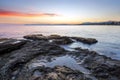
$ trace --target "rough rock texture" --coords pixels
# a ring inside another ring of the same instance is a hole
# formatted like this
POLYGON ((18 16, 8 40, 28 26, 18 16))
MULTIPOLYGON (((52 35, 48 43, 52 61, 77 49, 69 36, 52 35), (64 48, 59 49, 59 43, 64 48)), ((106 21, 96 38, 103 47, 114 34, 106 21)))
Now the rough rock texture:
POLYGON ((10 39, 7 38, 0 38, 0 43, 6 41, 10 39))
POLYGON ((19 40, 11 39, 7 39, 3 38, 5 39, 0 39, 0 43, 1 41, 0 46, 0 54, 6 53, 20 48, 20 47, 26 43, 26 41, 24 40, 19 40))
POLYGON ((22 74, 16 79, 21 80, 21 79, 28 80, 91 80, 91 79, 84 76, 84 74, 79 71, 75 70, 73 70, 65 66, 56 66, 53 68, 41 66, 41 67, 36 68, 32 70, 28 70, 27 74, 28 73, 29 73, 25 78, 24 75, 26 74, 22 74))
POLYGON ((13 69, 15 68, 16 71, 16 69, 20 69, 19 68, 30 60, 37 56, 38 55, 42 54, 45 55, 43 54, 56 55, 61 54, 61 52, 64 52, 64 49, 60 48, 58 45, 49 43, 50 42, 42 41, 28 41, 21 49, 13 51, 14 52, 12 52, 8 54, 12 54, 6 57, 8 58, 4 59, 4 55, 2 56, 1 57, 1 61, 3 62, 0 62, 0 65, 4 65, 1 69, 1 74, 3 78, 3 79, 7 80, 8 77, 8 80, 11 75, 11 72, 14 71, 13 69))
POLYGON ((82 42, 86 44, 93 44, 99 42, 97 40, 92 38, 88 38, 76 37, 71 37, 74 39, 78 41, 82 42))
POLYGON ((95 77, 97 77, 99 79, 112 80, 116 80, 120 79, 120 61, 114 60, 112 60, 112 59, 105 56, 98 55, 97 53, 93 51, 94 52, 91 52, 92 55, 87 56, 83 63, 83 65, 93 73, 95 77), (117 76, 118 79, 116 79, 117 76))
POLYGON ((7 39, 1 39, 2 43, 0 43, 0 51, 1 49, 0 56, 0 80, 120 80, 120 61, 118 60, 114 60, 108 57, 101 55, 100 55, 94 51, 89 51, 88 49, 76 48, 75 47, 75 51, 66 51, 64 48, 60 47, 60 45, 67 44, 74 42, 71 38, 72 37, 68 37, 62 36, 62 37, 58 35, 45 36, 38 34, 40 35, 28 35, 24 37, 28 39, 27 40, 23 40, 7 39), (69 67, 70 66, 65 66, 57 65, 53 67, 49 67, 44 64, 46 64, 46 60, 51 62, 55 58, 53 57, 64 56, 66 55, 72 57, 76 61, 78 66, 82 66, 84 69, 89 71, 91 73, 87 74, 80 70, 76 70, 69 67), (44 59, 44 61, 43 62, 39 62, 43 57, 44 59), (34 64, 34 61, 38 61, 39 63, 38 64, 34 64), (29 66, 33 65, 32 66, 32 67, 29 66))
POLYGON ((38 40, 47 40, 47 37, 42 35, 43 34, 39 34, 35 35, 27 35, 23 37, 27 39, 38 40))
POLYGON ((40 40, 53 40, 55 43, 60 44, 69 44, 73 42, 72 39, 74 39, 83 43, 88 44, 93 44, 98 42, 96 39, 90 38, 74 37, 70 37, 57 35, 43 36, 42 34, 39 34, 35 35, 27 35, 23 37, 27 39, 40 40))

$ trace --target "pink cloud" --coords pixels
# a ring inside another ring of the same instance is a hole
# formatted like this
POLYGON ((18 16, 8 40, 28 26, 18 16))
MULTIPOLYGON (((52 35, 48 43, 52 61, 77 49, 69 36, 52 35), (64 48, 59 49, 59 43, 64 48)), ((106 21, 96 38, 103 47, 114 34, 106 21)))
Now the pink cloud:
POLYGON ((12 16, 25 17, 38 17, 51 16, 60 16, 58 14, 50 13, 28 13, 18 12, 6 10, 0 9, 0 16, 12 16))

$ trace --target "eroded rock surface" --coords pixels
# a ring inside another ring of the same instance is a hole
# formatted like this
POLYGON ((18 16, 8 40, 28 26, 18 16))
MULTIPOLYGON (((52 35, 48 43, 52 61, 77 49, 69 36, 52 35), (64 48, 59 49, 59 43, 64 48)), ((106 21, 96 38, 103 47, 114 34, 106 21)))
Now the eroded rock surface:
POLYGON ((39 34, 35 35, 28 35, 23 37, 27 39, 40 40, 52 40, 58 44, 68 44, 73 42, 72 39, 74 39, 83 43, 88 44, 93 44, 99 42, 95 39, 93 38, 89 38, 75 37, 70 37, 57 35, 43 36, 42 34, 39 34))
MULTIPOLYGON (((114 60, 108 57, 101 55, 100 55, 94 51, 90 51, 87 49, 77 48, 73 49, 76 51, 67 51, 59 45, 70 44, 75 41, 73 39, 77 40, 77 38, 56 35, 46 36, 40 34, 38 35, 28 35, 23 37, 27 39, 27 40, 6 39, 1 39, 2 43, 0 43, 0 54, 3 54, 1 55, 0 56, 0 80, 120 80, 120 61, 118 60, 114 60)), ((93 39, 91 40, 86 39, 84 40, 88 40, 87 42, 85 41, 85 43, 93 43, 97 42, 97 41, 93 39)))
POLYGON ((24 79, 27 80, 91 80, 91 79, 84 76, 84 74, 79 71, 75 70, 72 69, 65 66, 56 66, 52 68, 48 67, 47 67, 42 66, 38 67, 32 70, 28 70, 27 74, 28 73, 30 74, 25 77, 24 78, 24 74, 21 74, 18 78, 18 80, 24 79), (27 77, 28 76, 30 77, 27 77))
POLYGON ((0 40, 0 55, 4 53, 5 53, 18 49, 27 42, 25 40, 21 40, 11 39, 3 38, 1 39, 0 40))
POLYGON ((74 39, 83 43, 88 44, 94 44, 98 42, 96 39, 92 38, 88 38, 76 37, 71 37, 74 39))

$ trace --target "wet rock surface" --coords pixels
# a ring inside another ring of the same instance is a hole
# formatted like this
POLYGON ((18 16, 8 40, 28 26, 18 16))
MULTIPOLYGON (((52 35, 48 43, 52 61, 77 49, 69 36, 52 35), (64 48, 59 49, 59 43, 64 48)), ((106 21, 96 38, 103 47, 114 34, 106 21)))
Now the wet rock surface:
MULTIPOLYGON (((79 71, 75 70, 72 70, 71 68, 64 66, 56 66, 52 68, 48 67, 40 66, 32 70, 30 70, 26 73, 30 73, 28 76, 26 80, 91 80, 91 79, 84 76, 84 74, 79 71)), ((19 80, 24 79, 24 75, 23 74, 19 76, 18 79, 19 80)))
POLYGON ((89 38, 75 37, 70 37, 57 35, 43 36, 42 34, 39 34, 35 35, 28 35, 23 37, 27 39, 40 40, 52 40, 57 43, 60 44, 68 44, 73 42, 72 39, 79 41, 86 44, 93 44, 99 42, 95 39, 93 38, 89 38))
POLYGON ((93 44, 99 42, 97 40, 92 38, 88 38, 76 37, 71 37, 74 39, 83 43, 88 44, 93 44))
MULTIPOLYGON (((77 38, 73 37, 62 36, 56 35, 44 36, 41 34, 37 34, 39 35, 28 35, 23 37, 27 39, 26 40, 8 39, 1 39, 0 42, 0 54, 3 54, 1 55, 0 56, 0 80, 120 80, 120 61, 118 60, 114 60, 110 58, 103 55, 100 55, 94 51, 89 51, 88 49, 76 48, 75 47, 74 51, 67 51, 62 47, 59 45, 65 45, 73 43, 74 41, 73 39, 77 40, 77 38)), ((84 39, 89 41, 86 42, 85 40, 85 43, 91 44, 97 42, 97 40, 89 38, 89 40, 87 39, 86 38, 84 39)))
POLYGON ((14 50, 19 49, 21 46, 22 48, 22 44, 23 45, 27 42, 24 40, 19 40, 13 39, 9 39, 5 38, 7 39, 3 38, 1 39, 0 40, 0 54, 1 52, 0 56, 1 55, 5 53, 10 52, 14 50))

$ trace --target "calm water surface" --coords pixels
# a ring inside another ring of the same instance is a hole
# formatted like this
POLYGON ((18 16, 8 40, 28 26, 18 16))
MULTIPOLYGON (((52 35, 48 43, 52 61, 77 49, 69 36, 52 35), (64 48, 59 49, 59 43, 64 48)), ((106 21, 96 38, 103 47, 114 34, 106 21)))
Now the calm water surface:
POLYGON ((0 37, 17 38, 22 38, 23 35, 32 34, 36 34, 38 33, 46 35, 55 34, 57 34, 67 36, 74 36, 92 38, 96 38, 98 41, 98 43, 93 45, 87 45, 77 42, 72 44, 68 46, 68 45, 65 47, 71 48, 80 47, 85 48, 96 51, 103 55, 105 55, 109 57, 113 57, 112 58, 120 60, 120 26, 101 26, 95 25, 85 26, 81 25, 83 26, 70 26, 72 25, 68 26, 69 25, 65 26, 59 26, 61 25, 57 26, 35 26, 19 25, 2 25, 4 24, 0 25, 0 37))

